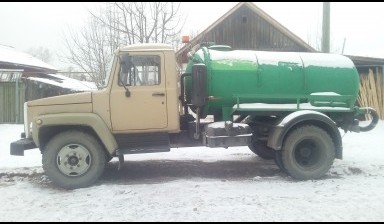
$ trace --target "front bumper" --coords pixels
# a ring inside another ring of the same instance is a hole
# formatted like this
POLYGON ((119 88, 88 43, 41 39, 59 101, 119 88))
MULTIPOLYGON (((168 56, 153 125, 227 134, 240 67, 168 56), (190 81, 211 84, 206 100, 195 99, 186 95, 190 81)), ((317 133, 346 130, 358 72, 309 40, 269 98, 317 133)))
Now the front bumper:
POLYGON ((32 139, 24 138, 19 140, 18 140, 11 143, 10 146, 10 155, 20 156, 24 156, 24 150, 32 149, 37 147, 33 141, 32 139))

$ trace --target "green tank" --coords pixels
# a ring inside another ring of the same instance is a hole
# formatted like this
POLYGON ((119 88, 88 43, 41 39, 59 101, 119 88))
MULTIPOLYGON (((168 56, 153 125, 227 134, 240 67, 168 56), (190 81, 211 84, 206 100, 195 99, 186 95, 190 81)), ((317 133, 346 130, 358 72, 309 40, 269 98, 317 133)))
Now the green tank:
MULTIPOLYGON (((204 64, 206 69, 205 94, 206 101, 201 107, 202 115, 221 115, 224 108, 231 108, 238 103, 240 95, 241 103, 254 103, 287 104, 310 101, 311 97, 320 96, 327 106, 348 107, 354 106, 359 89, 359 76, 353 62, 345 56, 333 54, 292 52, 276 52, 241 50, 232 50, 228 47, 222 46, 212 46, 210 47, 202 47, 192 54, 186 69, 186 74, 192 74, 192 67, 197 64, 204 64), (337 104, 333 104, 335 96, 340 96, 337 104)), ((187 76, 184 83, 185 88, 186 102, 190 104, 193 97, 192 78, 187 76)))

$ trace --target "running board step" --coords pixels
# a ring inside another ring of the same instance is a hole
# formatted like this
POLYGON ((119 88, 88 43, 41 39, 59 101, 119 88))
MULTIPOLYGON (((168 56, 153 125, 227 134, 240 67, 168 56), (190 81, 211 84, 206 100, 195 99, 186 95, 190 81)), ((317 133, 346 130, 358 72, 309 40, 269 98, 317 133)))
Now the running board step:
POLYGON ((170 152, 170 141, 168 133, 163 133, 149 133, 127 134, 116 134, 114 135, 119 148, 116 153, 117 155, 130 154, 146 153, 165 152, 170 152))
POLYGON ((126 148, 118 149, 116 154, 118 155, 131 154, 150 153, 163 152, 169 152, 170 150, 170 146, 168 145, 164 146, 157 146, 154 148, 155 147, 141 148, 126 148))

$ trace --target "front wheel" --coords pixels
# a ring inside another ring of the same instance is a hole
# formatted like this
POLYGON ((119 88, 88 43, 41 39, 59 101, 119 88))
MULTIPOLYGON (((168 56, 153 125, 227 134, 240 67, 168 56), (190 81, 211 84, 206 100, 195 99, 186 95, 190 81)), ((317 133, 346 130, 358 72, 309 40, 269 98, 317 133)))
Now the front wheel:
POLYGON ((286 139, 285 139, 281 153, 281 159, 282 165, 287 173, 291 176, 297 179, 303 180, 320 178, 328 172, 332 165, 335 158, 335 147, 332 139, 326 131, 316 126, 311 125, 307 125, 298 128, 289 133, 286 139))
POLYGON ((78 131, 67 131, 58 134, 51 139, 46 146, 43 152, 42 162, 43 164, 43 168, 50 180, 57 186, 67 189, 72 189, 86 187, 94 183, 101 175, 104 169, 106 162, 106 155, 100 143, 92 136, 86 133, 78 131))

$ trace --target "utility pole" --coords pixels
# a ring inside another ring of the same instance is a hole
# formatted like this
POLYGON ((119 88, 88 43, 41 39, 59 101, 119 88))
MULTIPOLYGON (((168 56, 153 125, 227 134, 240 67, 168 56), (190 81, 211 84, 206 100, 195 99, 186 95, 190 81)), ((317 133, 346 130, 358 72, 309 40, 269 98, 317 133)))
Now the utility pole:
POLYGON ((323 2, 323 13, 322 32, 322 52, 327 53, 331 52, 330 51, 330 2, 323 2))

